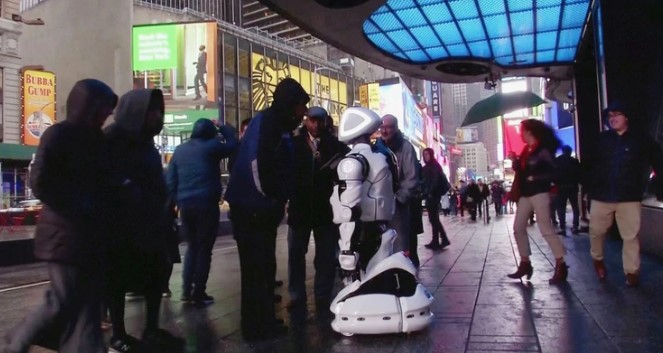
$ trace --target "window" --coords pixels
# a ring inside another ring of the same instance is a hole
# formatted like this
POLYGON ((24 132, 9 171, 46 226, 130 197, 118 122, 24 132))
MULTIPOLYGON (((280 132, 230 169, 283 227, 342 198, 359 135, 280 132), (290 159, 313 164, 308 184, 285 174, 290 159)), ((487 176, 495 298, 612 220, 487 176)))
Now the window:
POLYGON ((248 41, 241 39, 239 41, 239 50, 238 48, 239 56, 239 75, 242 77, 250 78, 250 45, 248 41))
POLYGON ((236 54, 237 56, 236 47, 236 38, 230 35, 224 34, 224 68, 225 72, 233 74, 236 73, 236 67, 237 63, 236 54))

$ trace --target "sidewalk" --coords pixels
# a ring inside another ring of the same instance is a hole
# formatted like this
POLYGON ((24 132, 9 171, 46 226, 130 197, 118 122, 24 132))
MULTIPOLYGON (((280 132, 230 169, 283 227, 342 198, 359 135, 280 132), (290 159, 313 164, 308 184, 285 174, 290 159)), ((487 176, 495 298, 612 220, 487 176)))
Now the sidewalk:
MULTIPOLYGON (((277 290, 285 299, 278 307, 278 313, 291 327, 290 335, 282 339, 250 346, 243 341, 239 330, 240 282, 237 250, 231 237, 219 237, 215 246, 208 292, 216 298, 216 303, 204 309, 199 309, 180 303, 181 266, 177 265, 171 281, 172 298, 163 300, 162 322, 164 327, 187 339, 187 352, 344 352, 361 353, 384 352, 436 352, 451 353, 506 352, 639 352, 663 352, 663 295, 663 263, 643 255, 642 274, 642 288, 626 289, 621 268, 621 243, 608 241, 606 248, 609 274, 607 283, 600 284, 595 277, 589 253, 589 242, 586 234, 562 238, 568 249, 569 283, 553 287, 546 282, 552 276, 554 259, 536 227, 531 227, 534 274, 531 283, 508 279, 505 274, 515 271, 517 263, 515 243, 512 237, 513 216, 507 215, 488 224, 474 223, 452 217, 441 217, 453 244, 444 251, 432 252, 422 246, 430 240, 428 235, 419 236, 419 255, 421 259, 420 280, 435 296, 433 325, 427 330, 414 334, 344 337, 333 332, 327 324, 317 324, 313 318, 313 300, 309 297, 310 312, 305 322, 300 323, 284 309, 288 291, 285 287, 277 290)), ((46 285, 17 289, 0 289, 0 306, 4 320, 0 320, 0 336, 4 335, 18 320, 41 301, 46 285)), ((127 304, 127 330, 136 336, 141 331, 144 317, 143 301, 132 301, 127 304)), ((287 281, 287 262, 286 227, 280 227, 277 245, 278 278, 287 281)), ((312 251, 308 251, 307 294, 312 295, 312 251)), ((430 227, 426 223, 426 234, 430 234, 430 227)), ((41 348, 33 352, 48 352, 41 348)), ((0 273, 0 281, 6 276, 0 273)))

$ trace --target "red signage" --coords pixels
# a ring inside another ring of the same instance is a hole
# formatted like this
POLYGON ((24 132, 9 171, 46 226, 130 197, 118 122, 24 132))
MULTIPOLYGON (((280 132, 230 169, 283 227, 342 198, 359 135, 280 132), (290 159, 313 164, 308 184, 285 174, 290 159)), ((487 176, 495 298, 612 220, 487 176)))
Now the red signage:
POLYGON ((462 149, 456 147, 452 147, 450 150, 451 154, 461 156, 463 155, 463 153, 462 149))
POLYGON ((522 140, 520 134, 520 124, 523 119, 503 119, 504 139, 504 156, 508 156, 510 152, 514 152, 518 156, 526 145, 522 140))

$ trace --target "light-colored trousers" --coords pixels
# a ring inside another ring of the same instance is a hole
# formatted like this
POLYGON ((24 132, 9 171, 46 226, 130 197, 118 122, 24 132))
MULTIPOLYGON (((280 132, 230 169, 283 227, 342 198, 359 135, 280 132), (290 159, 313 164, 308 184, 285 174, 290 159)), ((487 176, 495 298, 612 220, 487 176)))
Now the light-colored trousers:
POLYGON ((615 220, 623 241, 622 259, 624 273, 638 273, 640 268, 640 249, 639 234, 641 218, 641 202, 617 202, 609 203, 592 200, 591 204, 589 230, 591 249, 591 255, 594 260, 604 260, 604 244, 606 235, 615 220))
POLYGON ((550 197, 549 193, 541 193, 528 197, 521 197, 518 202, 514 224, 514 235, 521 258, 531 256, 531 251, 527 231, 528 221, 533 211, 536 216, 536 220, 540 231, 543 237, 549 245, 556 259, 561 258, 565 255, 565 248, 556 231, 552 224, 551 218, 550 197))

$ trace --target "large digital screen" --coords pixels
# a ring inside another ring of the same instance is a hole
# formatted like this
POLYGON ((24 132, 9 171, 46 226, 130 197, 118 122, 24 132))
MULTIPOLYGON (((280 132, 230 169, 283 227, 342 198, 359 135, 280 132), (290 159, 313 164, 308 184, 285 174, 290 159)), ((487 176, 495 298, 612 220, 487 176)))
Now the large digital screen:
POLYGON ((217 41, 218 31, 216 22, 197 22, 193 23, 159 24, 155 25, 142 25, 133 27, 132 60, 134 76, 134 88, 158 88, 163 91, 166 102, 164 133, 168 135, 176 135, 191 131, 194 122, 199 118, 220 119, 219 108, 220 103, 217 98, 218 46, 217 41))

